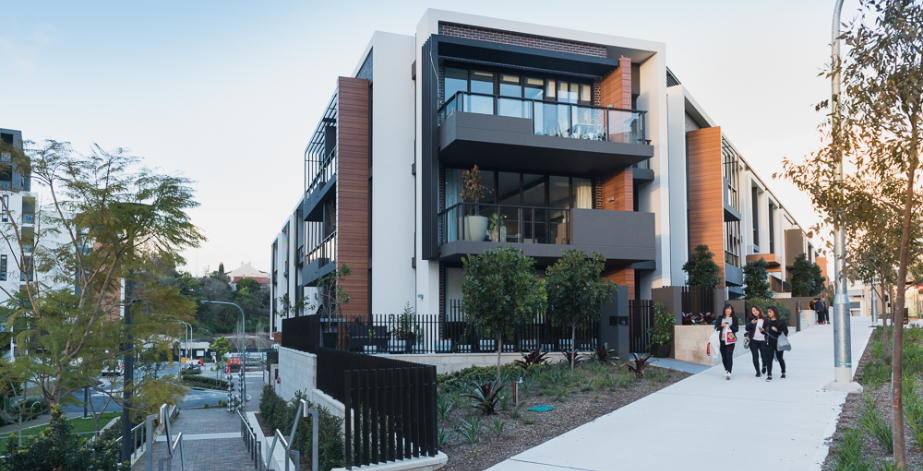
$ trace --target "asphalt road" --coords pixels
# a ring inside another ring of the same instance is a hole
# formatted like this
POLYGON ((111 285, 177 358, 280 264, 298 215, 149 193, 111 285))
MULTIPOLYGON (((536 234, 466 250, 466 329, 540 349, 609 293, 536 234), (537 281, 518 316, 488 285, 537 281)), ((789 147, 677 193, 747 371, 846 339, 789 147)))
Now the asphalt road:
MULTIPOLYGON (((201 408, 206 404, 212 407, 216 407, 219 400, 227 400, 227 393, 210 390, 204 390, 190 389, 183 401, 179 403, 180 407, 188 409, 201 408)), ((118 411, 122 409, 105 394, 91 390, 90 399, 97 412, 118 411)), ((248 394, 252 400, 259 400, 262 386, 262 371, 248 371, 247 377, 248 389, 248 394)), ((84 395, 82 391, 73 395, 80 404, 68 404, 63 406, 63 411, 67 413, 82 413, 84 409, 84 395)), ((102 389, 109 389, 110 381, 122 382, 119 376, 105 376, 100 378, 102 389)), ((161 374, 176 374, 177 367, 161 369, 161 374)), ((202 372, 204 376, 214 377, 215 372, 206 370, 202 372)), ((224 372, 219 372, 219 379, 225 379, 224 372)), ((88 408, 89 413, 93 411, 88 408)))

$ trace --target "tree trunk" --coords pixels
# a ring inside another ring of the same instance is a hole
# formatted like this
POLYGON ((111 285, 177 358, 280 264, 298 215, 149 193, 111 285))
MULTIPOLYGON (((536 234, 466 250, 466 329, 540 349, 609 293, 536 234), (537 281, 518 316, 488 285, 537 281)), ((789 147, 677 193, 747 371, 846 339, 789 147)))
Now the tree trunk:
POLYGON ((497 381, 499 382, 501 379, 501 363, 502 341, 502 334, 497 336, 497 381))
MULTIPOLYGON (((883 346, 883 355, 886 359, 890 354, 890 339, 888 333, 887 321, 890 316, 888 314, 887 304, 885 303, 884 315, 882 321, 882 332, 881 334, 883 346)), ((882 287, 883 294, 891 292, 886 283, 882 287), (887 290, 884 288, 888 288, 887 290)))
POLYGON ((892 392, 893 446, 893 460, 899 469, 904 469, 906 465, 906 455, 904 433, 904 424, 902 394, 903 310, 905 302, 906 280, 908 268, 909 244, 912 233, 911 221, 914 196, 914 181, 916 166, 916 148, 915 143, 912 147, 914 153, 913 160, 910 164, 907 188, 906 188, 901 240, 895 311, 892 323, 893 350, 892 361, 892 392))

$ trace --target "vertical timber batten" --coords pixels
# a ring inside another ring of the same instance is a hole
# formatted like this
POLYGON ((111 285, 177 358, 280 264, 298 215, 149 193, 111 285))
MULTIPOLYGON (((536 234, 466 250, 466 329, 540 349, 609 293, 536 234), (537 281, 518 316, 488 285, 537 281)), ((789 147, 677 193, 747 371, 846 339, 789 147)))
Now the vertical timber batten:
POLYGON ((700 244, 707 245, 710 251, 715 254, 714 262, 719 266, 720 289, 725 288, 724 237, 723 182, 721 173, 722 159, 721 127, 712 127, 687 132, 689 228, 690 253, 700 244))
POLYGON ((350 297, 350 302, 341 307, 344 316, 350 319, 366 319, 369 299, 368 269, 369 199, 368 183, 369 167, 369 83, 367 79, 338 77, 337 144, 338 162, 337 175, 337 250, 336 259, 340 266, 347 265, 353 273, 342 281, 344 290, 350 297))

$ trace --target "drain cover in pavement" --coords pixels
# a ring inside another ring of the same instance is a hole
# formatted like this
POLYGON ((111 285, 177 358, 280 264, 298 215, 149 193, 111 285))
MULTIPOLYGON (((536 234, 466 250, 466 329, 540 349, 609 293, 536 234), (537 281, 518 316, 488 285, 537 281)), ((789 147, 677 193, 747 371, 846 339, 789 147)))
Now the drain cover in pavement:
POLYGON ((548 406, 543 405, 539 406, 536 406, 529 409, 528 410, 528 411, 541 412, 546 412, 551 411, 555 409, 556 408, 552 406, 548 406))

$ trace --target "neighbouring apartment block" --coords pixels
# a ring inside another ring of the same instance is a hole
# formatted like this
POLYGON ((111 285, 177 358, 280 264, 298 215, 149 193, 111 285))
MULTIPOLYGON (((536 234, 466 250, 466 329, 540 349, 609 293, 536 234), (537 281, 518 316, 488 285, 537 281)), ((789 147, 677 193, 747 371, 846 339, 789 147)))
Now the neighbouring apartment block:
POLYGON ((538 271, 555 262, 567 248, 606 256, 606 277, 629 288, 629 298, 649 298, 652 288, 685 284, 682 267, 697 244, 708 245, 721 269, 722 287, 730 300, 742 296, 742 266, 754 258, 769 261, 773 291, 790 292, 787 272, 800 252, 827 269, 815 245, 728 138, 666 66, 666 45, 662 43, 428 9, 412 35, 375 32, 351 74, 329 79, 333 93, 307 143, 304 156, 305 188, 272 245, 273 333, 281 331, 281 299, 313 298, 317 280, 345 263, 353 272, 341 285, 352 299, 341 309, 347 318, 364 318, 370 313, 399 313, 408 302, 419 313, 457 314, 461 296, 462 258, 498 246, 517 246, 536 259, 538 271), (484 195, 476 202, 462 200, 463 172, 479 166, 484 195))

